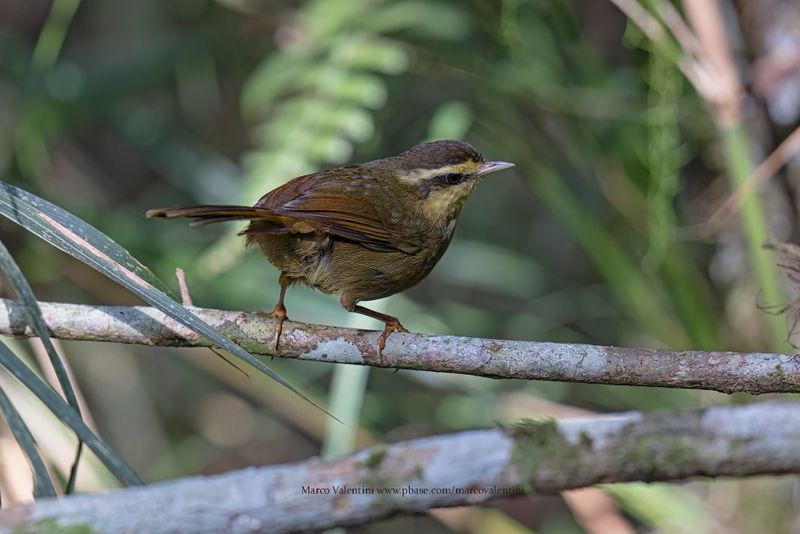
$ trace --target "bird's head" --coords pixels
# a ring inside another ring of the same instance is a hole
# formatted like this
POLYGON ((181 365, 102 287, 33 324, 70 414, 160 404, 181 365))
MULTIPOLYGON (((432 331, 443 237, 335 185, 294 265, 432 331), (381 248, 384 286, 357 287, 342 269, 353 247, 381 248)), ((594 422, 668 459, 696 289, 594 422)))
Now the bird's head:
POLYGON ((515 164, 499 161, 487 161, 476 149, 466 142, 451 140, 443 140, 418 145, 399 155, 380 161, 391 167, 393 176, 406 188, 412 190, 417 197, 422 214, 432 221, 448 221, 456 218, 465 201, 483 177, 491 173, 512 167, 515 164))

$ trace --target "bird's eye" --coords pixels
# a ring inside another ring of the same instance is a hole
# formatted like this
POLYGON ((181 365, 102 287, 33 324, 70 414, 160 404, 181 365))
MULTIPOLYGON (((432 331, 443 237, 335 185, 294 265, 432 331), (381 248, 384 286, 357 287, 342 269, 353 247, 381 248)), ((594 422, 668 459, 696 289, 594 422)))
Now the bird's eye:
POLYGON ((458 184, 462 182, 464 177, 462 174, 454 173, 447 173, 449 174, 441 175, 440 180, 445 184, 450 185, 454 185, 458 184))

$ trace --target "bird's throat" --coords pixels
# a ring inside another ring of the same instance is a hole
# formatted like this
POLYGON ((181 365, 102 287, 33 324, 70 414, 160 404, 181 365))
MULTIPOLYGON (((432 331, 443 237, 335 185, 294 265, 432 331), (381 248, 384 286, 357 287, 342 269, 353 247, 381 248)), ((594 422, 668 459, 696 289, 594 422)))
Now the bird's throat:
POLYGON ((431 191, 429 195, 422 201, 421 210, 423 216, 433 225, 443 225, 457 217, 466 199, 462 191, 457 188, 443 188, 431 191))

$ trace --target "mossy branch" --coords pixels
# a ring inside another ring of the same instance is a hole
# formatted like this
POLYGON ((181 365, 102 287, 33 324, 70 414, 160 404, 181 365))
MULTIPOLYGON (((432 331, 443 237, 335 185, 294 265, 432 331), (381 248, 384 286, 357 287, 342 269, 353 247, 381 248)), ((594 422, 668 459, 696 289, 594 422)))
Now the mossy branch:
MULTIPOLYGON (((800 392, 800 356, 793 354, 690 351, 663 349, 613 347, 579 344, 500 340, 418 334, 391 334, 381 358, 377 353, 377 332, 290 322, 284 324, 279 354, 273 354, 274 322, 263 315, 241 312, 190 308, 213 327, 254 354, 327 362, 456 373, 497 378, 535 379, 572 382, 685 388, 754 393, 800 392)), ((41 303, 42 313, 53 337, 69 340, 83 340, 167 346, 195 347, 208 346, 208 341, 153 308, 91 306, 60 303, 41 303)), ((28 326, 23 304, 17 301, 0 299, 0 334, 29 337, 34 335, 28 326)))
POLYGON ((642 414, 634 412, 564 421, 527 421, 510 428, 476 430, 375 447, 339 459, 245 469, 215 476, 190 478, 109 492, 46 500, 0 512, 0 531, 39 531, 81 527, 87 532, 119 533, 124 532, 274 532, 317 531, 339 526, 362 524, 393 515, 419 512, 439 507, 477 504, 526 492, 550 493, 599 483, 678 480, 696 476, 736 476, 800 472, 800 411, 797 404, 773 401, 744 406, 711 408, 707 410, 642 414))

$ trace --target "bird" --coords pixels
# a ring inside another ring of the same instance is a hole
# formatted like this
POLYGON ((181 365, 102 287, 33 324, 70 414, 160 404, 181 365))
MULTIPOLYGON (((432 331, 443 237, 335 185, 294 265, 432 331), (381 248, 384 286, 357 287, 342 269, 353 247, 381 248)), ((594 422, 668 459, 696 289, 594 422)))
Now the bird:
POLYGON ((464 203, 486 175, 515 166, 505 161, 488 161, 469 143, 456 140, 439 140, 418 145, 397 155, 362 163, 334 168, 297 177, 266 193, 252 206, 224 205, 194 205, 155 209, 145 212, 148 218, 188 217, 196 225, 234 221, 247 221, 249 225, 239 234, 245 236, 247 246, 257 247, 280 272, 278 302, 269 316, 277 320, 273 348, 278 351, 283 323, 288 318, 284 301, 287 288, 299 282, 327 294, 337 294, 343 308, 384 322, 384 331, 379 335, 377 351, 381 356, 391 332, 408 332, 396 317, 366 308, 360 302, 383 298, 415 286, 428 275, 448 248, 464 203))

